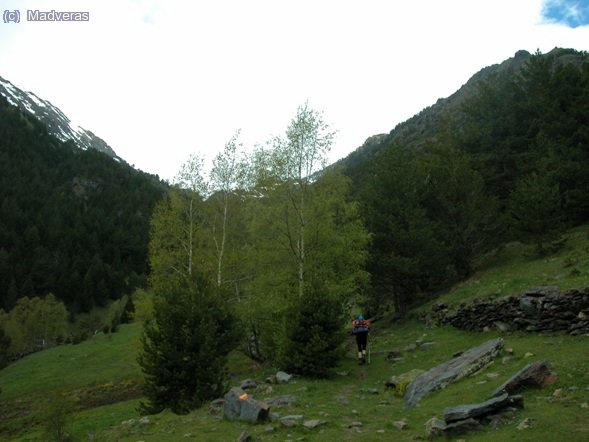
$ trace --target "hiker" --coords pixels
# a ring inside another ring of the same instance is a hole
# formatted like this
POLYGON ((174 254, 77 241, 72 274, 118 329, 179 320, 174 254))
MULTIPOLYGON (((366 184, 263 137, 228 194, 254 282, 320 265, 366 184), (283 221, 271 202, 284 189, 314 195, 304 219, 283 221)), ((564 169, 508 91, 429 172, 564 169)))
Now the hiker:
POLYGON ((366 363, 366 353, 367 341, 370 325, 370 321, 364 318, 364 317, 361 313, 356 319, 352 321, 352 334, 355 335, 358 349, 358 362, 361 366, 366 363))

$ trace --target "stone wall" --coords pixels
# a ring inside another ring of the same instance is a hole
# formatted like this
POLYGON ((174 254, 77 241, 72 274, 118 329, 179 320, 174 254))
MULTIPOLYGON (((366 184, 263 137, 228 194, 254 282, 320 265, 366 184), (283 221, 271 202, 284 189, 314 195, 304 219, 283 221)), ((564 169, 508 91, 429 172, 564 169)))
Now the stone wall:
POLYGON ((447 324, 463 330, 478 331, 497 329, 504 331, 517 330, 532 332, 564 332, 572 335, 576 335, 589 333, 589 288, 565 290, 561 292, 558 287, 549 286, 531 289, 519 295, 510 296, 496 300, 477 300, 469 304, 462 304, 456 309, 449 309, 447 305, 439 303, 434 305, 429 316, 436 324, 447 324))

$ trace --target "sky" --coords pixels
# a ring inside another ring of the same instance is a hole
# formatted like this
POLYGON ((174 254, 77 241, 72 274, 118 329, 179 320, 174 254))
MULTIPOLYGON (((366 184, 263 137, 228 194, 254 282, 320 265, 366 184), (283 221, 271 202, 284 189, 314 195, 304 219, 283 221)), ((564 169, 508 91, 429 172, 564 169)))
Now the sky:
POLYGON ((284 133, 298 106, 306 103, 323 114, 324 119, 337 134, 328 161, 333 162, 359 147, 371 135, 390 132, 396 125, 459 89, 478 70, 513 56, 519 50, 550 52, 555 46, 589 51, 589 1, 537 0, 115 0, 0 0, 0 11, 21 11, 21 23, 0 21, 0 75, 22 89, 31 91, 60 108, 72 121, 104 139, 120 157, 141 170, 171 180, 188 157, 195 152, 210 160, 240 128, 240 140, 247 149, 284 133), (88 12, 88 22, 27 22, 26 10, 88 12))

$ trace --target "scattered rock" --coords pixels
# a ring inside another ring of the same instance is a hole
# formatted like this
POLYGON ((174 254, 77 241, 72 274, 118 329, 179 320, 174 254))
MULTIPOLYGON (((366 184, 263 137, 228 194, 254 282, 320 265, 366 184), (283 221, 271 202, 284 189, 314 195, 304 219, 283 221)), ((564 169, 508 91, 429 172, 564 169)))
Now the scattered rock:
POLYGON ((292 395, 285 395, 274 398, 266 399, 264 402, 270 406, 289 406, 295 403, 296 401, 296 396, 292 395))
POLYGON ((265 384, 261 385, 258 385, 256 388, 256 392, 258 392, 265 395, 270 394, 273 392, 273 387, 270 385, 265 384))
POLYGON ((446 425, 444 432, 447 434, 459 434, 470 431, 479 429, 480 425, 479 421, 472 418, 467 418, 469 419, 462 420, 452 423, 446 425))
POLYGON ((533 357, 534 355, 534 354, 530 352, 526 352, 524 355, 525 358, 533 357))
POLYGON ((287 428, 291 428, 295 426, 296 424, 297 423, 293 420, 285 419, 281 419, 280 422, 283 427, 287 428))
POLYGON ((487 372, 486 377, 489 379, 493 380, 498 378, 499 376, 499 374, 497 373, 488 373, 487 372))
POLYGON ((348 376, 348 372, 346 371, 339 371, 335 373, 339 376, 343 376, 342 377, 348 376))
POLYGON ((429 348, 430 348, 435 345, 435 342, 422 342, 419 347, 421 350, 425 350, 429 348))
POLYGON ((400 430, 403 430, 408 428, 408 424, 405 418, 401 419, 403 420, 395 421, 393 422, 393 426, 400 430))
POLYGON ((582 404, 581 402, 580 407, 584 409, 588 409, 589 408, 589 404, 586 402, 583 403, 582 404))
POLYGON ((369 394, 371 394, 376 395, 380 393, 380 391, 376 388, 369 388, 365 391, 369 394))
POLYGON ((444 432, 446 428, 446 423, 442 420, 436 417, 433 417, 427 421, 425 425, 426 429, 426 435, 430 438, 441 436, 444 432))
POLYGON ((275 431, 275 428, 272 426, 267 426, 264 428, 264 432, 267 433, 271 433, 275 431))
POLYGON ((122 422, 121 425, 124 425, 131 426, 135 425, 136 421, 136 420, 132 418, 130 419, 122 422))
POLYGON ((506 392, 512 394, 520 391, 525 388, 531 387, 538 388, 553 384, 556 380, 556 375, 552 371, 548 363, 542 360, 531 363, 528 364, 515 374, 503 384, 494 391, 493 395, 497 395, 503 392, 506 392))
POLYGON ((458 357, 435 367, 420 375, 411 382, 407 387, 405 394, 405 406, 412 407, 416 405, 420 399, 433 391, 444 387, 449 383, 456 381, 477 371, 488 365, 503 348, 503 339, 499 338, 490 340, 478 346, 468 350, 458 357))
POLYGON ((417 349, 417 345, 413 343, 412 344, 408 344, 404 349, 405 352, 409 352, 413 351, 417 349))
POLYGON ((250 435, 247 431, 243 431, 239 436, 237 439, 237 442, 244 442, 251 441, 251 439, 252 439, 250 435))
POLYGON ((143 417, 141 417, 139 421, 139 424, 144 425, 148 425, 150 424, 150 420, 149 417, 145 416, 143 417))
POLYGON ((522 430, 527 429, 531 427, 532 421, 530 418, 526 418, 518 424, 517 427, 518 430, 522 430))
POLYGON ((495 321, 494 324, 495 327, 498 331, 503 332, 508 332, 512 330, 512 327, 508 324, 504 322, 500 321, 495 321))
POLYGON ((562 397, 562 389, 559 388, 554 391, 552 396, 555 398, 559 398, 562 397))
POLYGON ((275 376, 276 377, 276 381, 279 385, 280 384, 286 383, 290 381, 292 377, 292 375, 282 371, 278 371, 275 376))
POLYGON ((240 388, 244 390, 256 388, 257 387, 257 383, 254 381, 250 379, 245 379, 247 380, 243 380, 240 384, 240 388))
POLYGON ((306 421, 303 423, 303 427, 307 429, 313 429, 317 427, 318 426, 325 424, 326 422, 325 420, 313 419, 311 420, 306 421))
POLYGON ((302 420, 304 416, 302 415, 287 415, 289 416, 285 416, 281 418, 279 419, 281 420, 294 420, 292 421, 302 420))
POLYGON ((363 423, 359 421, 352 421, 348 426, 348 428, 355 428, 362 427, 363 425, 363 423))

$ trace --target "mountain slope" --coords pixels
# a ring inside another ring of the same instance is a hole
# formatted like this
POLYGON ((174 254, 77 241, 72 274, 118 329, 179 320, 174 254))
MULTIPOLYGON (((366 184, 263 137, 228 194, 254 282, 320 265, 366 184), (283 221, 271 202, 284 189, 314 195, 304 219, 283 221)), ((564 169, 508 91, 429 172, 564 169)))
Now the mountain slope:
POLYGON ((43 296, 50 292, 65 302, 72 311, 87 311, 95 305, 103 305, 144 283, 148 271, 147 254, 149 222, 154 204, 164 194, 166 186, 150 175, 137 171, 125 163, 95 149, 80 150, 74 141, 63 142, 49 133, 47 128, 34 116, 9 103, 4 97, 0 95, 0 308, 10 309, 21 296, 43 296))
MULTIPOLYGON (((458 91, 446 98, 441 98, 433 105, 424 109, 413 117, 399 124, 387 134, 374 135, 368 138, 364 144, 336 164, 345 168, 349 176, 362 175, 366 164, 371 162, 378 154, 393 145, 402 145, 414 148, 422 148, 427 141, 435 137, 441 125, 451 118, 454 124, 459 124, 465 118, 463 106, 477 94, 481 85, 486 82, 495 83, 498 77, 505 74, 515 77, 519 75, 522 69, 533 55, 524 50, 520 50, 512 57, 498 64, 485 67, 471 77, 458 91)), ((554 58, 557 64, 572 64, 578 67, 587 59, 587 54, 568 49, 556 48, 544 56, 554 58)))
POLYGON ((95 149, 108 155, 114 158, 118 158, 113 149, 103 140, 91 132, 72 123, 70 119, 58 108, 46 100, 40 98, 32 92, 26 92, 13 85, 12 83, 0 77, 0 94, 7 98, 9 103, 20 108, 22 110, 30 113, 38 119, 46 126, 49 133, 62 141, 72 140, 80 149, 95 149))

